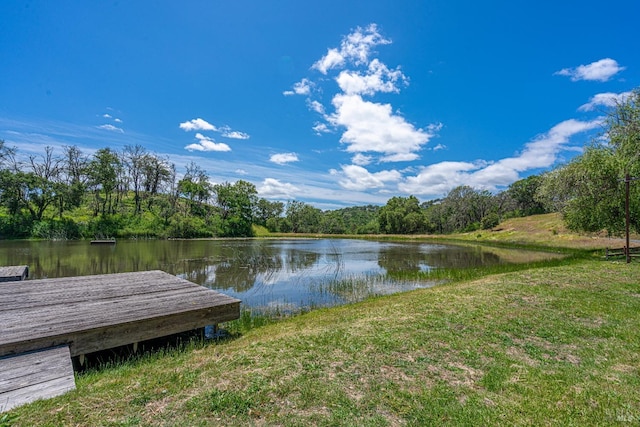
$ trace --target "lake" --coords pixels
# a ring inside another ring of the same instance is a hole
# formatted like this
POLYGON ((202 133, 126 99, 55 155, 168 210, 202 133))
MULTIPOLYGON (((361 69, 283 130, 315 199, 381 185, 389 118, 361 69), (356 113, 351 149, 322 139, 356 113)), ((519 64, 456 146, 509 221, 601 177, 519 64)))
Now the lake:
POLYGON ((0 265, 29 265, 30 279, 76 276, 150 270, 162 270, 242 300, 243 307, 258 311, 294 312, 316 307, 337 305, 362 300, 369 296, 385 294, 432 286, 433 282, 395 279, 408 273, 440 268, 465 268, 549 259, 558 255, 542 252, 500 249, 475 245, 456 245, 419 242, 398 242, 346 239, 225 239, 219 240, 123 240, 114 245, 90 245, 88 241, 0 241, 0 265))

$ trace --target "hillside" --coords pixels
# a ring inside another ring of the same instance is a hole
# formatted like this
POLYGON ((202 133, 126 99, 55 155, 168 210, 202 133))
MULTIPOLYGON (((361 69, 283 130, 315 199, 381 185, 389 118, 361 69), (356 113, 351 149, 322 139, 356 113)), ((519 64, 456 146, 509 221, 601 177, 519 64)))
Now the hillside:
POLYGON ((480 230, 475 232, 456 234, 455 238, 474 241, 501 242, 519 244, 537 245, 581 249, 603 249, 607 247, 622 247, 625 243, 623 238, 608 238, 603 234, 581 234, 573 232, 567 229, 559 213, 549 213, 551 214, 536 215, 518 218, 511 218, 501 223, 492 230, 480 230))

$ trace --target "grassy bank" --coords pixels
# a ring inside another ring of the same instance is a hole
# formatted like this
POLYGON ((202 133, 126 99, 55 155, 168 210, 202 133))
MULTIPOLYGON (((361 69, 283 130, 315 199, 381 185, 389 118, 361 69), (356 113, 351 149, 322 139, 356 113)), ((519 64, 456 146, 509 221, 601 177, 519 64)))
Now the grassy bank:
POLYGON ((265 325, 229 341, 156 354, 77 377, 78 390, 55 399, 35 403, 8 413, 11 424, 24 425, 420 425, 616 425, 640 422, 640 265, 584 259, 557 266, 505 273, 376 299, 349 306, 316 311, 275 324, 265 325))
MULTIPOLYGON (((504 246, 512 246, 534 248, 561 248, 571 250, 603 250, 607 247, 622 247, 625 243, 624 239, 619 237, 610 237, 603 233, 579 234, 567 229, 559 213, 554 213, 507 219, 491 230, 479 230, 471 232, 442 235, 353 235, 349 236, 339 235, 269 233, 257 234, 261 237, 330 237, 341 238, 345 237, 358 238, 371 238, 381 240, 413 240, 460 241, 473 243, 494 244, 504 246)), ((632 235, 632 239, 639 240, 640 236, 632 235)))

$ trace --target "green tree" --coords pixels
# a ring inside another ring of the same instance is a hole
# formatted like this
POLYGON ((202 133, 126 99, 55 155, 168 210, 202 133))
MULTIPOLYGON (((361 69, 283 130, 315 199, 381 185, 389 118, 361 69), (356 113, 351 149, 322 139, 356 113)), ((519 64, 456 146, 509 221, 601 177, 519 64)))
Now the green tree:
POLYGON ((513 207, 517 216, 526 216, 540 214, 547 212, 544 205, 536 197, 538 190, 542 183, 543 179, 540 175, 532 175, 524 179, 519 180, 511 184, 506 192, 507 196, 513 200, 513 207))
POLYGON ((144 173, 144 164, 147 154, 145 148, 140 145, 131 146, 131 145, 124 146, 123 155, 124 164, 127 169, 133 187, 134 197, 134 213, 139 215, 141 212, 141 195, 144 173))
POLYGON ((344 221, 343 212, 338 210, 332 211, 324 212, 322 218, 320 232, 328 234, 344 234, 346 230, 344 221))
POLYGON ((189 212, 185 211, 185 217, 189 214, 202 216, 206 213, 206 209, 203 205, 206 201, 210 199, 213 191, 213 187, 209 181, 209 178, 205 170, 192 161, 187 167, 186 173, 182 179, 177 184, 178 192, 189 201, 188 206, 189 212))
POLYGON ((296 200, 288 202, 286 209, 286 223, 288 227, 288 231, 295 233, 316 233, 320 231, 320 228, 322 216, 322 211, 310 205, 296 200))
POLYGON ((284 211, 284 204, 278 201, 272 202, 264 198, 260 198, 257 203, 255 215, 255 219, 256 223, 263 226, 267 226, 267 222, 271 219, 277 219, 281 217, 284 211))
POLYGON ((59 215, 62 216, 64 209, 72 209, 81 206, 86 189, 88 180, 87 171, 89 161, 77 146, 68 146, 64 148, 64 157, 62 163, 62 169, 63 181, 65 182, 64 191, 60 193, 59 206, 59 215))
POLYGON ((378 213, 378 220, 380 227, 380 231, 387 234, 408 234, 424 232, 426 229, 426 218, 418 200, 415 196, 410 196, 405 198, 396 196, 391 198, 384 207, 381 208, 378 213))
POLYGON ((53 155, 53 148, 45 146, 45 153, 39 157, 31 155, 29 159, 31 171, 25 172, 18 169, 18 165, 14 164, 14 170, 4 169, 0 178, 0 186, 2 190, 1 200, 11 215, 20 215, 23 209, 29 214, 31 221, 40 221, 48 207, 56 200, 60 187, 58 180, 60 172, 60 160, 53 155))
POLYGON ((222 220, 222 226, 221 235, 231 237, 252 236, 253 234, 252 226, 254 215, 254 211, 258 203, 257 191, 255 185, 246 181, 240 180, 233 184, 227 182, 213 186, 213 191, 216 197, 216 204, 220 211, 220 215, 222 220))
POLYGON ((87 168, 87 173, 89 180, 89 185, 94 195, 94 217, 100 213, 103 215, 115 213, 116 203, 114 203, 114 195, 117 190, 122 167, 121 161, 117 153, 109 148, 102 148, 95 153, 87 168))
MULTIPOLYGON (((151 211, 153 201, 157 199, 157 195, 164 189, 167 190, 169 199, 173 197, 173 188, 167 188, 173 182, 175 175, 175 166, 168 161, 150 153, 143 157, 141 166, 142 170, 142 186, 144 191, 144 195, 147 199, 147 209, 151 211)), ((163 209, 167 206, 164 202, 163 209)))

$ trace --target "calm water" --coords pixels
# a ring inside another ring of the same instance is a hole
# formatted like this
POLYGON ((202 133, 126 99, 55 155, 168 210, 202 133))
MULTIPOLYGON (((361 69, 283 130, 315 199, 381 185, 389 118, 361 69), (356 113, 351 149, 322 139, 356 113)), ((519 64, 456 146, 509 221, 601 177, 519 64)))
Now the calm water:
POLYGON ((283 311, 294 311, 304 308, 341 304, 363 299, 371 295, 397 292, 434 285, 431 283, 392 280, 393 273, 428 270, 435 268, 459 268, 521 262, 550 257, 554 255, 527 251, 501 250, 477 246, 462 246, 409 242, 383 242, 363 240, 327 239, 251 240, 234 240, 118 241, 117 245, 91 245, 85 241, 53 242, 0 242, 0 265, 29 265, 31 279, 75 276, 159 269, 241 299, 244 306, 257 310, 277 309, 283 311))

